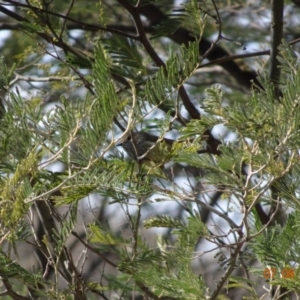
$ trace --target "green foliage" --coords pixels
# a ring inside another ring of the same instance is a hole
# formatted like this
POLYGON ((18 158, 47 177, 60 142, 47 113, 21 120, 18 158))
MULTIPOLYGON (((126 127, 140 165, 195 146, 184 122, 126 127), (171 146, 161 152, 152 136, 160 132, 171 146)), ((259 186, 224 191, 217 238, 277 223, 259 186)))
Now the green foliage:
POLYGON ((172 13, 168 14, 165 19, 155 27, 155 31, 153 34, 153 38, 157 38, 163 36, 168 36, 174 33, 180 26, 184 26, 186 28, 190 29, 196 37, 201 36, 203 32, 205 24, 205 16, 200 9, 199 2, 194 0, 192 0, 180 5, 183 7, 172 11, 172 13))
POLYGON ((6 279, 13 278, 17 279, 21 281, 26 285, 30 286, 31 287, 37 286, 39 284, 43 284, 44 282, 43 278, 42 278, 41 274, 32 274, 18 264, 14 262, 1 250, 0 253, 0 274, 2 278, 6 279))
POLYGON ((146 227, 158 226, 175 228, 174 233, 177 238, 177 240, 173 246, 169 245, 165 241, 161 243, 160 251, 155 251, 142 247, 132 261, 125 260, 119 265, 119 269, 124 272, 129 274, 138 281, 152 287, 153 291, 158 295, 183 299, 198 299, 204 297, 205 293, 205 286, 200 278, 195 275, 192 269, 191 262, 194 253, 194 249, 198 239, 206 233, 205 227, 198 217, 190 217, 185 225, 181 221, 164 216, 161 216, 144 221, 146 227))
POLYGON ((24 199, 30 195, 32 191, 29 181, 29 177, 35 176, 37 169, 37 164, 39 160, 39 155, 35 152, 33 152, 28 155, 28 157, 21 161, 16 167, 15 173, 13 177, 6 180, 6 182, 3 182, 2 189, 1 197, 2 201, 0 203, 1 208, 0 213, 0 217, 5 227, 10 228, 15 227, 26 212, 28 208, 24 203, 24 199))
POLYGON ((114 245, 118 244, 117 243, 117 240, 112 236, 110 232, 105 232, 100 230, 98 226, 91 224, 90 223, 89 228, 91 231, 91 237, 89 238, 90 242, 94 243, 95 244, 114 245))
POLYGON ((109 53, 113 64, 112 67, 114 73, 133 79, 137 81, 143 79, 138 77, 140 73, 146 75, 147 71, 143 63, 142 58, 139 54, 138 46, 136 42, 128 38, 120 37, 115 35, 110 38, 102 41, 104 49, 109 53))
POLYGON ((241 288, 246 290, 250 293, 253 298, 248 298, 251 299, 257 299, 258 296, 253 286, 253 282, 250 280, 237 276, 231 276, 230 279, 230 281, 227 286, 228 289, 237 288, 241 288))
POLYGON ((14 65, 10 71, 5 63, 4 58, 2 55, 0 58, 0 95, 2 96, 7 92, 10 80, 15 67, 14 65))
POLYGON ((110 77, 110 67, 108 59, 100 43, 98 43, 95 48, 95 62, 93 72, 95 82, 96 98, 95 102, 91 108, 90 106, 90 121, 93 128, 100 142, 104 139, 106 131, 110 128, 113 118, 117 112, 118 100, 113 83, 110 77))
POLYGON ((75 225, 76 225, 77 217, 78 203, 74 203, 69 210, 68 219, 62 222, 61 226, 59 231, 55 230, 53 232, 53 237, 56 244, 55 247, 56 253, 58 257, 60 256, 66 242, 66 241, 74 229, 75 225))
POLYGON ((168 216, 158 216, 158 217, 147 219, 149 220, 144 221, 144 224, 145 228, 158 227, 159 227, 178 228, 183 226, 182 221, 174 219, 168 216))
POLYGON ((185 45, 181 46, 178 53, 172 53, 165 66, 162 67, 161 66, 153 80, 151 77, 146 83, 145 88, 145 97, 152 105, 157 105, 171 97, 173 93, 179 89, 184 83, 193 73, 197 68, 199 64, 198 54, 199 52, 199 42, 193 42, 187 48, 185 45), (185 62, 183 66, 182 62, 185 62))
MULTIPOLYGON (((240 289, 254 299, 259 297, 255 283, 264 276, 264 269, 244 263, 247 258, 258 259, 262 267, 277 269, 276 277, 270 279, 270 284, 284 286, 290 291, 299 291, 299 188, 300 70, 294 50, 284 41, 280 47, 281 81, 271 83, 263 70, 256 85, 249 92, 249 78, 254 80, 251 63, 243 65, 225 50, 230 49, 243 58, 230 38, 271 41, 235 27, 242 19, 235 17, 242 2, 202 2, 191 0, 172 10, 173 1, 89 1, 82 0, 67 2, 55 0, 14 2, 9 12, 1 5, 0 10, 17 23, 7 24, 16 31, 4 42, 3 51, 6 57, 0 59, 0 216, 1 228, 0 275, 2 280, 19 282, 33 294, 32 298, 63 299, 83 299, 104 298, 133 299, 142 295, 148 299, 214 299, 227 297, 221 288, 227 285, 229 291, 240 289), (161 165, 130 160, 113 146, 129 137, 132 131, 144 130, 159 136, 156 155, 160 157, 161 165), (20 244, 34 247, 23 265, 20 244), (39 271, 28 271, 31 265, 31 252, 39 256, 33 263, 39 271), (233 271, 243 265, 248 278, 233 271), (211 67, 206 60, 212 61, 227 71, 226 75, 215 66, 211 67), (281 220, 276 213, 290 212, 289 218, 281 220), (219 265, 218 276, 210 272, 214 264, 219 265), (287 278, 283 272, 290 267, 294 275, 287 278), (214 249, 201 248, 203 240, 214 249), (199 259, 204 269, 196 270, 199 259), (280 97, 276 97, 276 87, 280 87, 280 97), (158 227, 164 234, 157 236, 158 227), (165 135, 175 141, 164 140, 165 135), (228 74, 234 74, 235 83, 228 74)), ((18 297, 7 283, 1 296, 18 297)), ((244 11, 252 15, 257 8, 244 11)))
MULTIPOLYGON (((300 222, 300 216, 299 212, 296 212, 290 215, 283 229, 279 224, 269 229, 264 230, 262 234, 258 235, 255 239, 252 240, 251 247, 254 251, 257 256, 264 265, 269 265, 273 267, 282 268, 288 266, 291 262, 294 263, 299 261, 300 246, 298 240, 300 233, 299 220, 300 222)), ((257 230, 262 229, 258 227, 257 230)))
MULTIPOLYGON (((299 259, 300 247, 299 243, 300 231, 299 227, 300 217, 299 210, 289 215, 287 222, 283 228, 279 225, 266 229, 252 240, 250 244, 250 248, 259 260, 264 268, 263 270, 260 269, 257 273, 266 278, 270 278, 271 277, 273 285, 279 285, 287 288, 291 290, 299 291, 300 284, 299 279, 299 269, 297 266, 299 259), (272 276, 270 275, 272 271, 272 276)), ((261 226, 257 226, 256 230, 261 231, 261 226)))

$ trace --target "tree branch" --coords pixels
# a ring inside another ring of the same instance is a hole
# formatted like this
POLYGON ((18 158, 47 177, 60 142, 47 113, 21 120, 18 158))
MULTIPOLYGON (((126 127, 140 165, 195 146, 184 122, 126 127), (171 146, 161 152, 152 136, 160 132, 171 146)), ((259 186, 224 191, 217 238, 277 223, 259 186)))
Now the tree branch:
MULTIPOLYGON (((235 62, 231 61, 225 61, 220 63, 219 63, 226 71, 234 77, 237 82, 248 89, 250 89, 252 84, 251 81, 259 85, 255 72, 243 71, 240 68, 235 62)), ((163 20, 167 18, 164 14, 158 7, 153 4, 149 4, 141 7, 140 12, 142 14, 148 19, 152 28, 163 20)), ((187 30, 185 28, 179 27, 176 31, 168 36, 170 39, 179 44, 183 44, 187 45, 191 42, 195 42, 195 37, 187 30)), ((218 59, 230 56, 228 52, 221 47, 216 45, 213 50, 208 53, 207 58, 212 61, 218 59)), ((199 46, 199 51, 201 56, 204 55, 211 46, 211 42, 202 36, 199 46)))
POLYGON ((279 98, 280 93, 278 85, 280 78, 280 73, 279 62, 277 57, 279 54, 278 46, 280 45, 282 39, 283 33, 283 18, 284 0, 271 0, 271 12, 272 10, 271 17, 272 15, 271 24, 271 43, 270 56, 269 75, 269 79, 275 86, 275 98, 279 98))
MULTIPOLYGON (((150 56, 157 66, 162 67, 166 70, 165 65, 162 59, 158 55, 154 49, 146 36, 140 16, 140 12, 144 6, 136 8, 137 7, 132 6, 125 0, 117 0, 132 16, 134 20, 137 32, 138 32, 141 42, 150 56)), ((193 119, 198 119, 201 117, 199 112, 191 101, 183 85, 179 89, 179 94, 186 109, 189 113, 193 119)))

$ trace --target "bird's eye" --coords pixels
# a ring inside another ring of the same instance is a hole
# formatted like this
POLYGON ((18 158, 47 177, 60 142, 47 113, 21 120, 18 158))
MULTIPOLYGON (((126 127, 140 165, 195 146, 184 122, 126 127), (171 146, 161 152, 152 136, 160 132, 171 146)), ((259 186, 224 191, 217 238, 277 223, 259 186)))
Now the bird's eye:
POLYGON ((132 138, 131 135, 129 135, 126 140, 127 141, 131 141, 132 138))

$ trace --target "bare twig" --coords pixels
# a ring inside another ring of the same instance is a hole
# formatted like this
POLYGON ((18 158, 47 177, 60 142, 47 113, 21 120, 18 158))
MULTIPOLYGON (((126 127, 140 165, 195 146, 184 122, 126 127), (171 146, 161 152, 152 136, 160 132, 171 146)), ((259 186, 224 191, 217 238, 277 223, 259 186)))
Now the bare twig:
MULTIPOLYGON (((21 7, 27 8, 37 12, 41 12, 58 17, 62 19, 67 21, 71 21, 77 24, 78 24, 79 28, 78 29, 88 30, 99 31, 101 30, 109 32, 135 40, 138 40, 138 37, 136 36, 131 35, 121 31, 110 28, 103 27, 103 26, 85 23, 68 16, 63 15, 52 11, 47 10, 37 7, 30 5, 9 0, 4 1, 9 2, 11 5, 21 7)), ((19 21, 22 21, 23 17, 19 16, 19 18, 15 18, 17 14, 16 13, 10 14, 9 15, 9 10, 5 9, 4 7, 0 5, 1 7, 0 11, 19 21)))
MULTIPOLYGON (((64 18, 63 21, 62 27, 59 38, 60 38, 61 41, 63 34, 65 27, 66 29, 67 18, 64 18)), ((71 1, 70 5, 66 14, 66 17, 68 17, 75 2, 75 0, 71 0, 71 1)))

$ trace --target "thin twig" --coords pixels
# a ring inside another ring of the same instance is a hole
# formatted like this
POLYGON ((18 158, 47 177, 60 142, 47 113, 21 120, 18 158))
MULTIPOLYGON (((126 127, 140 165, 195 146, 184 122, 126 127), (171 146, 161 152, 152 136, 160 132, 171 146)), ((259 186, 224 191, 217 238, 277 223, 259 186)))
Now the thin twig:
MULTIPOLYGON (((90 24, 82 22, 71 17, 66 16, 55 12, 46 10, 41 8, 30 5, 27 5, 23 3, 19 3, 14 1, 8 0, 4 2, 9 2, 11 5, 21 7, 27 8, 38 12, 41 12, 58 17, 64 20, 71 21, 78 24, 81 27, 78 29, 88 30, 105 31, 113 33, 122 36, 135 40, 139 40, 140 39, 136 36, 131 35, 116 29, 109 28, 98 25, 90 24)), ((14 18, 19 21, 23 21, 19 18, 24 18, 18 15, 20 17, 18 18, 14 18)), ((14 13, 15 17, 18 14, 14 13)), ((0 5, 2 9, 5 8, 0 5)), ((11 16, 13 15, 9 14, 7 15, 11 16)), ((6 12, 10 10, 5 10, 6 12)))

